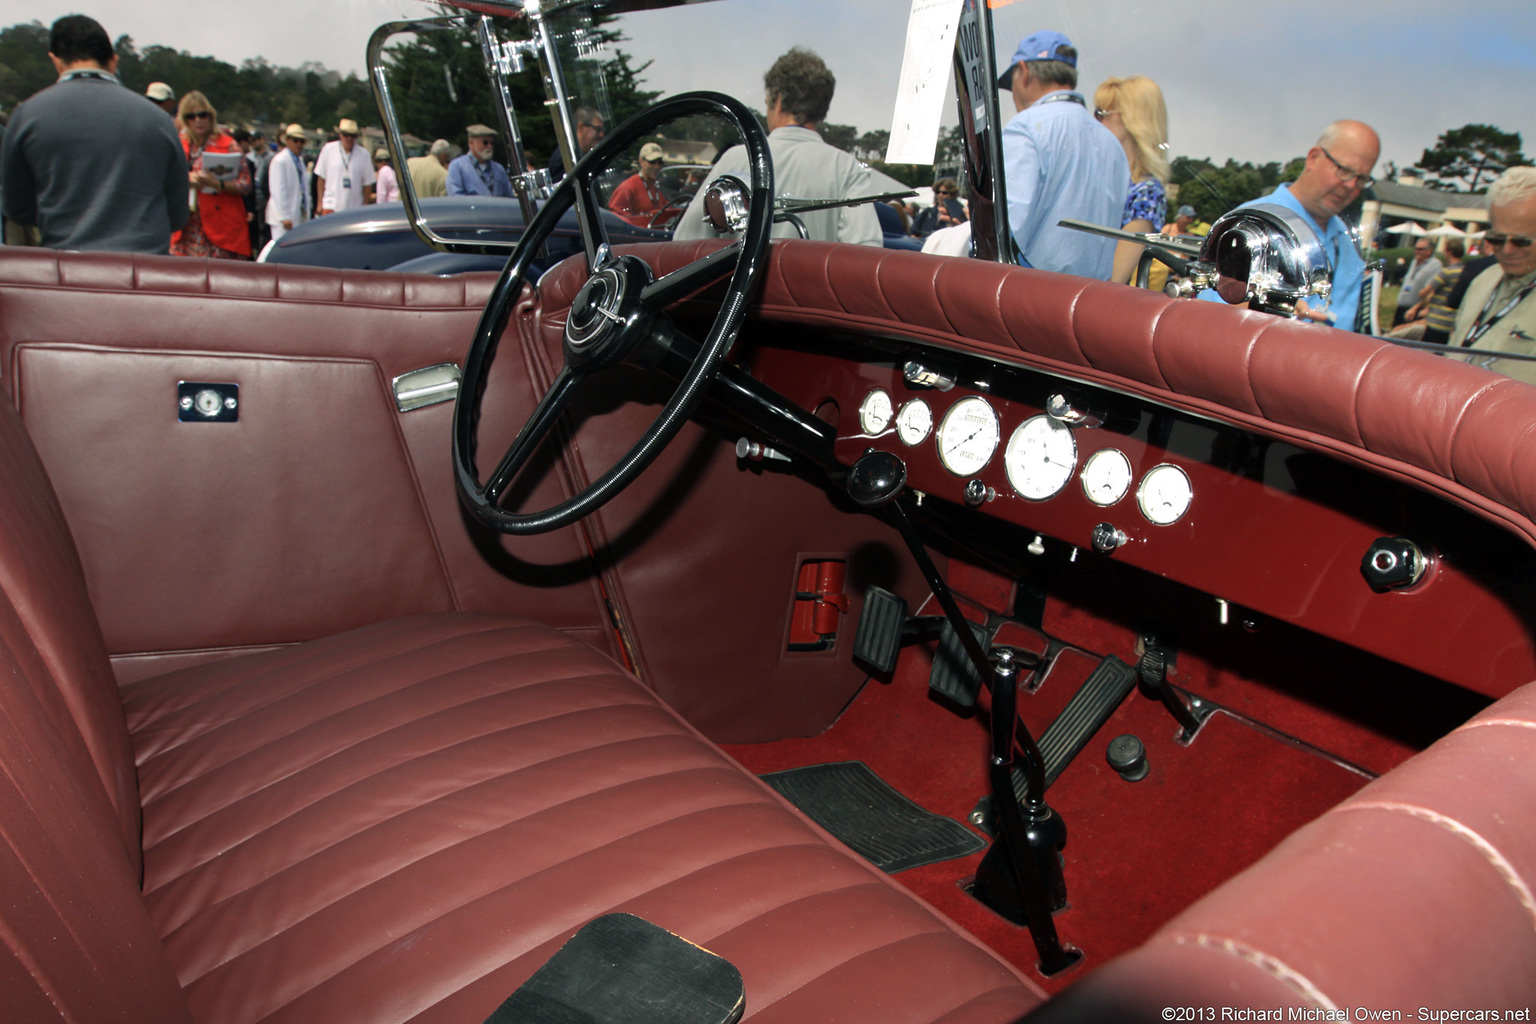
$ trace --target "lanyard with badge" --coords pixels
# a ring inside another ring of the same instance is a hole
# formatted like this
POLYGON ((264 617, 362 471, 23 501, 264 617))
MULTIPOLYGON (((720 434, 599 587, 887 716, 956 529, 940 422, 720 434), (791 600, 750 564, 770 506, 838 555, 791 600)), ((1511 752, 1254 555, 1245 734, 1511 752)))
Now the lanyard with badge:
POLYGON ((1483 336, 1500 320, 1520 304, 1536 286, 1536 278, 1521 288, 1490 318, 1490 314, 1499 289, 1494 287, 1473 325, 1461 343, 1461 347, 1470 347, 1483 336))

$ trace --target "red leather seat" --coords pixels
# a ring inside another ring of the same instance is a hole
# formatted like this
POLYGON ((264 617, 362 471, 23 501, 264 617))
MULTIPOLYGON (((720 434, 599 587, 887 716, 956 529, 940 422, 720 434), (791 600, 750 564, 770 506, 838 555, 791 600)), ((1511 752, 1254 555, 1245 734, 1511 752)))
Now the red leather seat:
POLYGON ((823 834, 705 740, 606 656, 544 625, 485 614, 439 614, 387 622, 308 644, 200 666, 115 689, 66 527, 13 408, 0 402, 0 799, 0 999, 7 1021, 481 1021, 586 921, 620 909, 649 919, 732 960, 744 975, 750 1020, 1011 1021, 1042 997, 1010 967, 823 834))

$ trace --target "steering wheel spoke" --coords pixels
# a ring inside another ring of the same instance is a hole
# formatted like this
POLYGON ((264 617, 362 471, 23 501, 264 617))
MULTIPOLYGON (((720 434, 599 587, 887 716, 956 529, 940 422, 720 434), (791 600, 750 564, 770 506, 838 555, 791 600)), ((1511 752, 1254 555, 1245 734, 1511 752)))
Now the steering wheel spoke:
POLYGON ((496 467, 484 487, 485 496, 490 503, 496 504, 507 488, 553 428, 556 421, 577 392, 585 374, 566 365, 559 373, 496 467))
POLYGON ((735 271, 741 252, 741 242, 737 241, 657 279, 643 289, 640 294, 642 307, 651 312, 658 311, 725 278, 735 271))
POLYGON ((477 519, 496 530, 517 534, 542 533, 565 526, 601 507, 647 468, 688 419, 716 377, 766 265, 772 220, 773 173, 767 138, 755 115, 739 101, 718 93, 688 93, 668 99, 614 129, 577 166, 529 225, 491 294, 465 361, 452 432, 455 478, 462 502, 477 519), (667 122, 704 113, 732 122, 743 143, 752 179, 751 200, 744 238, 656 280, 639 256, 612 254, 595 187, 606 169, 667 122), (572 298, 563 329, 561 370, 484 485, 480 483, 474 457, 481 408, 498 339, 505 332, 533 254, 539 252, 565 211, 574 205, 582 234, 587 280, 572 298), (669 400, 631 447, 601 474, 582 473, 591 482, 571 497, 539 512, 510 512, 498 504, 536 461, 533 457, 588 379, 623 364, 643 365, 664 362, 663 373, 677 380, 669 400), (678 341, 663 309, 729 277, 713 326, 695 347, 678 341))

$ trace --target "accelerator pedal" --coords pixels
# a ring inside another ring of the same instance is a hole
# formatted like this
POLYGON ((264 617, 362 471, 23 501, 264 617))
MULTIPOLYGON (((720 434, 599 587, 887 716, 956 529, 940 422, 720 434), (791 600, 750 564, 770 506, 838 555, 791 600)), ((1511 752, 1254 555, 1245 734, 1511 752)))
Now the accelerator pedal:
MULTIPOLYGON (((1102 660, 1056 719, 1045 731, 1037 744, 1044 762, 1045 783, 1048 788, 1103 725, 1135 686, 1137 675, 1135 667, 1110 654, 1102 660)), ((1024 773, 1016 768, 1013 773, 1013 786, 1016 795, 1022 802, 1029 793, 1024 773)))

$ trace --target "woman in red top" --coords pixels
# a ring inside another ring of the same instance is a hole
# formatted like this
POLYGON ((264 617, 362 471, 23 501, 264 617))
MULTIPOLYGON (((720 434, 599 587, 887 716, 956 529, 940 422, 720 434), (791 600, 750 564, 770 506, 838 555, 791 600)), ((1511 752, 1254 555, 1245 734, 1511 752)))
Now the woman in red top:
POLYGON ((177 122, 189 164, 189 191, 190 217, 184 229, 172 236, 171 254, 226 259, 251 259, 251 250, 244 198, 252 189, 251 173, 237 143, 218 128, 216 113, 202 93, 194 90, 186 93, 180 101, 177 122), (234 154, 233 173, 217 175, 204 168, 204 154, 234 154))

